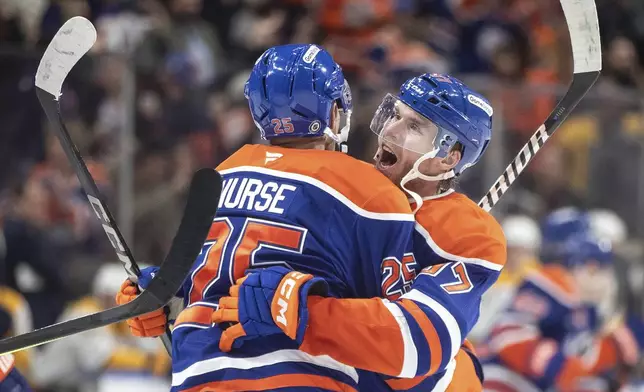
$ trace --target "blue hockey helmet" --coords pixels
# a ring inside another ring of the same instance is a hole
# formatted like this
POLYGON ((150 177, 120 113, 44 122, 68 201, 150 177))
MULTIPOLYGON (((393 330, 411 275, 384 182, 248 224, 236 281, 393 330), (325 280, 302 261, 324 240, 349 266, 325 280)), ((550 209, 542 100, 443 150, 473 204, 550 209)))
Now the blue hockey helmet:
POLYGON ((542 262, 564 262, 570 258, 575 245, 579 238, 585 238, 590 236, 590 223, 588 215, 585 212, 573 207, 564 207, 556 210, 547 215, 541 222, 542 242, 540 257, 542 262))
POLYGON ((263 138, 268 140, 281 137, 314 137, 327 135, 339 144, 347 141, 352 107, 351 91, 340 67, 327 51, 315 45, 301 44, 293 44, 273 47, 264 52, 255 63, 245 87, 245 93, 253 119, 263 138), (332 131, 331 114, 334 103, 337 103, 345 123, 337 135, 332 131))
POLYGON ((493 109, 485 98, 472 90, 459 80, 449 75, 427 73, 407 80, 402 86, 397 96, 387 94, 377 110, 371 123, 371 130, 379 137, 379 151, 376 156, 379 161, 375 166, 387 171, 388 162, 397 163, 398 159, 392 145, 419 154, 413 165, 400 181, 401 187, 414 198, 417 211, 423 203, 420 195, 404 186, 409 182, 417 178, 427 181, 436 181, 445 180, 461 174, 465 170, 479 162, 491 139, 493 109), (449 171, 435 175, 421 174, 420 165, 429 158, 445 158, 458 143, 461 148, 461 160, 449 171), (403 115, 410 108, 414 114, 403 115))
POLYGON ((566 260, 568 267, 574 267, 586 265, 590 263, 594 263, 601 267, 608 267, 612 265, 613 257, 612 248, 610 242, 607 240, 602 240, 590 235, 581 235, 571 238, 567 243, 569 256, 567 260, 566 260))
POLYGON ((425 155, 429 158, 438 157, 443 159, 458 142, 462 148, 462 157, 451 173, 447 173, 439 178, 425 178, 429 180, 445 179, 459 174, 479 161, 487 147, 491 138, 493 109, 488 101, 480 94, 472 90, 459 80, 451 76, 442 74, 425 74, 408 80, 402 85, 397 96, 389 94, 385 97, 371 123, 371 129, 380 137, 404 148, 425 155), (405 140, 387 135, 387 124, 395 118, 395 105, 403 103, 428 120, 436 126, 437 131, 433 138, 433 143, 428 147, 421 147, 417 145, 406 145, 405 140))

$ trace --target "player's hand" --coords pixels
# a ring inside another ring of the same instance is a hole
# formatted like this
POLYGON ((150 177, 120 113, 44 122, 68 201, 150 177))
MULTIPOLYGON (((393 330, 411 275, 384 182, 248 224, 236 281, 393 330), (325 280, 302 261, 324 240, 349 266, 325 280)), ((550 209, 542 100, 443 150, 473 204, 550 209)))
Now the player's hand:
MULTIPOLYGON (((143 337, 157 337, 165 333, 166 327, 168 321, 165 308, 137 317, 127 320, 130 331, 134 336, 143 337)), ((128 279, 126 279, 121 286, 120 290, 116 296, 116 301, 118 305, 122 305, 131 302, 138 296, 139 292, 137 285, 128 279)), ((153 267, 142 270, 142 274, 139 279, 139 283, 142 288, 146 288, 154 276, 158 268, 153 267)))
POLYGON ((326 295, 328 288, 326 281, 309 274, 305 274, 282 267, 272 267, 264 269, 253 270, 246 276, 238 280, 235 285, 230 288, 230 297, 224 297, 220 299, 218 308, 211 317, 214 323, 236 322, 237 323, 223 331, 219 345, 220 349, 225 352, 229 352, 235 342, 237 347, 243 341, 258 337, 281 333, 285 334, 300 344, 303 339, 308 319, 307 301, 308 295, 326 295))

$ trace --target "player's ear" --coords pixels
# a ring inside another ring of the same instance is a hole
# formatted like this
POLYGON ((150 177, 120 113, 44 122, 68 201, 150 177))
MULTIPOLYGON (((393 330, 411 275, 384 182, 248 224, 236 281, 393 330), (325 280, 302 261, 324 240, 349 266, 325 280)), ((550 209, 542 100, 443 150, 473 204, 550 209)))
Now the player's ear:
POLYGON ((449 152, 447 156, 441 160, 440 165, 441 163, 441 169, 443 169, 443 171, 448 171, 454 168, 460 161, 462 157, 461 151, 457 149, 453 149, 453 150, 449 152))
POLYGON ((331 112, 329 128, 336 134, 338 134, 340 127, 340 115, 338 105, 335 101, 331 109, 331 112))

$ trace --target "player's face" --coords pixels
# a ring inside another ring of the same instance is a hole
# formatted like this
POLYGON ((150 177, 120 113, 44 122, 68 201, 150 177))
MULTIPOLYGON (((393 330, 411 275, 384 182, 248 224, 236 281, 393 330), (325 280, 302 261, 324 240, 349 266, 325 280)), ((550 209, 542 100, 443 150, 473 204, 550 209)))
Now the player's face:
MULTIPOLYGON (((400 184, 401 180, 410 170, 416 161, 424 154, 434 150, 434 141, 439 129, 433 123, 400 101, 396 101, 393 108, 393 114, 384 125, 378 139, 378 149, 374 158, 376 168, 396 184, 400 184)), ((435 159, 429 159, 421 163, 420 171, 429 175, 437 174, 437 170, 433 167, 435 159)))
POLYGON ((595 305, 599 305, 607 298, 614 294, 616 287, 616 283, 613 268, 601 266, 598 262, 588 261, 572 268, 572 275, 579 289, 583 301, 595 305))

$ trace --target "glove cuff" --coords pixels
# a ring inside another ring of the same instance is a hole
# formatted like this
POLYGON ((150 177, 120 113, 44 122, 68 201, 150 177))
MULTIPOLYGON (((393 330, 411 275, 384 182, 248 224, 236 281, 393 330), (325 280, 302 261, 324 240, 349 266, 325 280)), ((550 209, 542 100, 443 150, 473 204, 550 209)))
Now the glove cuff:
POLYGON ((318 277, 315 277, 307 281, 302 287, 300 291, 299 322, 295 337, 293 339, 300 345, 302 344, 308 323, 309 314, 308 305, 308 297, 311 295, 322 296, 324 297, 328 295, 329 287, 327 282, 323 279, 318 277))
POLYGON ((280 282, 273 297, 271 305, 271 314, 276 325, 289 337, 301 343, 308 320, 307 299, 310 289, 319 292, 324 292, 328 291, 328 284, 321 278, 317 278, 309 274, 304 274, 296 271, 292 271, 285 275, 280 282))

